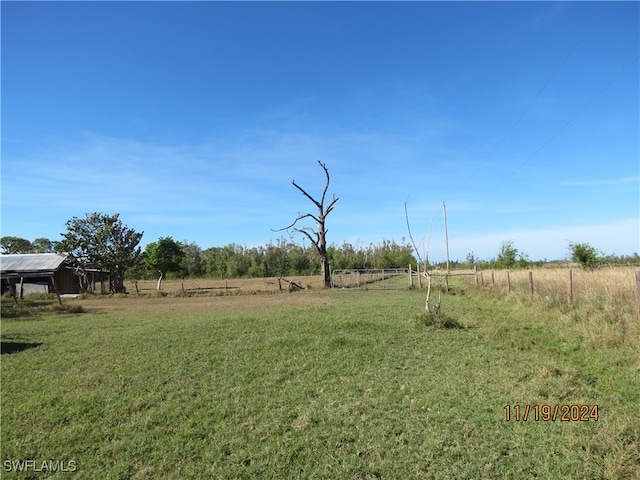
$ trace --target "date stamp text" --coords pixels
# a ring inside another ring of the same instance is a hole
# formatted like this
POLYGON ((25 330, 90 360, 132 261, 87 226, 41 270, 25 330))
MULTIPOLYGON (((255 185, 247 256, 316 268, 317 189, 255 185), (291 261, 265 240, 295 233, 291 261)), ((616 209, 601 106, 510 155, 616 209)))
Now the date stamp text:
POLYGON ((516 421, 553 422, 557 421, 564 422, 577 422, 598 421, 599 415, 599 407, 597 404, 591 405, 581 405, 576 404, 572 405, 505 405, 505 421, 516 421))

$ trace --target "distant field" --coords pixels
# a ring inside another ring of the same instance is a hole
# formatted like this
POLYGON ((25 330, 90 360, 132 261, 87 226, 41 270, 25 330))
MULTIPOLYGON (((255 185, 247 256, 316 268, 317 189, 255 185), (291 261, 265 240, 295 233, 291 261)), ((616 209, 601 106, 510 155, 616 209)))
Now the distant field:
MULTIPOLYGON (((613 300, 617 302, 626 302, 633 301, 634 297, 635 281, 634 274, 640 267, 616 267, 612 268, 602 268, 590 271, 572 267, 572 280, 574 297, 578 300, 593 297, 600 301, 613 300)), ((535 295, 544 299, 566 299, 569 274, 569 268, 533 268, 533 274, 535 295)), ((513 291, 528 293, 529 285, 529 269, 510 271, 513 291)), ((492 284, 491 270, 481 271, 484 285, 492 285, 498 288, 507 289, 507 275, 505 270, 496 270, 493 275, 494 279, 492 284)))
MULTIPOLYGON (((281 288, 288 291, 288 281, 292 281, 304 288, 317 289, 322 288, 322 276, 316 276, 291 276, 283 277, 279 283, 278 277, 258 278, 224 279, 205 278, 187 279, 170 279, 162 281, 162 291, 171 295, 186 293, 190 295, 216 295, 240 293, 272 293, 279 292, 281 288)), ((137 280, 139 294, 155 294, 157 290, 157 280, 137 280)), ((129 294, 136 294, 136 281, 125 281, 125 286, 129 294)))
MULTIPOLYGON (((356 291, 312 289, 293 293, 269 291, 263 280, 227 281, 247 293, 182 294, 182 281, 165 282, 165 297, 154 294, 154 283, 138 284, 141 294, 65 299, 63 309, 50 300, 23 301, 16 307, 10 299, 2 298, 2 478, 49 478, 46 473, 8 471, 33 460, 37 466, 50 461, 74 466, 74 474, 59 472, 52 478, 102 479, 211 478, 441 479, 456 478, 640 479, 640 328, 632 323, 624 332, 619 321, 590 306, 562 304, 505 292, 499 288, 477 288, 452 278, 450 293, 442 295, 442 316, 459 328, 427 328, 420 319, 426 293, 417 289, 356 291), (544 418, 542 406, 567 408, 567 420, 544 418), (573 408, 589 407, 587 417, 571 419, 573 408), (530 408, 526 422, 523 417, 527 404, 530 408)), ((184 283, 185 292, 224 286, 224 280, 184 283)), ((622 309, 634 308, 625 292, 622 309)))

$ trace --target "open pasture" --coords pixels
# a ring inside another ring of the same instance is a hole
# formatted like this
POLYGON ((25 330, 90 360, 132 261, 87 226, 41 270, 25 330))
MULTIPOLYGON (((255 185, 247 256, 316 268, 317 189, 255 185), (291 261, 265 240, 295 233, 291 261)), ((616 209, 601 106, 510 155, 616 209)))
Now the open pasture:
MULTIPOLYGON (((417 319, 424 306, 424 290, 332 291, 317 289, 267 295, 134 295, 63 300, 81 314, 42 310, 7 317, 2 321, 2 442, 3 478, 139 479, 144 478, 434 478, 560 478, 630 479, 640 477, 640 363, 636 328, 622 338, 605 329, 587 334, 579 317, 540 302, 526 302, 516 295, 464 285, 459 279, 451 279, 452 292, 443 296, 442 311, 464 328, 428 328, 417 319), (597 405, 597 419, 563 420, 522 419, 525 405, 597 405), (28 460, 73 463, 74 473, 17 472, 6 469, 28 460), (517 420, 515 406, 523 406, 517 420)), ((16 307, 3 298, 3 314, 16 307)))
MULTIPOLYGON (((320 276, 288 276, 280 279, 276 277, 260 278, 241 278, 231 279, 209 278, 167 279, 162 281, 161 290, 164 294, 171 295, 195 296, 202 295, 257 294, 274 293, 288 290, 290 280, 305 289, 322 289, 322 280, 320 276)), ((129 280, 124 283, 129 294, 150 295, 157 295, 157 280, 141 280, 133 281, 129 280)))

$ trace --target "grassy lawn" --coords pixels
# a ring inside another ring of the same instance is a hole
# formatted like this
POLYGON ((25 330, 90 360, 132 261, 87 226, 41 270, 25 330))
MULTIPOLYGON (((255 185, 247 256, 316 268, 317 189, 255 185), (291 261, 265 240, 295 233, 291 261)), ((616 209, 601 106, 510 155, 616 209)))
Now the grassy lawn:
POLYGON ((501 293, 454 284, 451 294, 443 296, 443 313, 465 328, 427 328, 418 317, 424 307, 423 290, 366 291, 308 291, 265 295, 102 297, 64 301, 82 313, 13 305, 3 298, 1 382, 2 478, 136 479, 141 478, 385 478, 514 478, 602 479, 640 478, 640 358, 637 326, 624 336, 609 317, 607 328, 585 330, 581 317, 589 312, 547 306, 501 293), (598 405, 598 421, 524 421, 506 420, 505 406, 545 405, 598 405), (8 472, 7 464, 32 459, 41 471, 42 462, 59 461, 74 472, 8 472))

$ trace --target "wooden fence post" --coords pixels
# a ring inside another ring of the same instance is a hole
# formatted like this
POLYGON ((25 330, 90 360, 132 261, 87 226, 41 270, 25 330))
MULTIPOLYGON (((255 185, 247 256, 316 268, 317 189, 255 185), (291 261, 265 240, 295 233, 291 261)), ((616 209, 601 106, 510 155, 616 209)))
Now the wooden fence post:
POLYGON ((17 305, 18 302, 16 290, 16 281, 12 282, 9 280, 7 280, 9 284, 10 293, 13 298, 15 304, 17 305))
POLYGON ((60 306, 61 305, 62 307, 62 302, 61 297, 59 293, 59 291, 56 285, 55 280, 53 275, 52 274, 50 278, 51 280, 52 286, 57 297, 60 306))
POLYGON ((509 270, 507 270, 507 279, 508 293, 512 292, 511 291, 511 287, 510 274, 509 270))
POLYGON ((412 266, 410 262, 409 267, 409 277, 408 281, 410 289, 412 286, 413 288, 412 268, 412 266))
POLYGON ((494 272, 492 269, 491 276, 491 280, 492 286, 495 286, 494 272))
POLYGON ((570 305, 572 304, 573 296, 572 273, 572 269, 570 268, 569 267, 568 274, 568 302, 570 305))
POLYGON ((533 275, 533 271, 529 271, 529 279, 530 293, 531 299, 533 299, 534 293, 533 275))
POLYGON ((475 284, 477 287, 478 283, 478 278, 477 265, 474 265, 474 272, 475 284))

